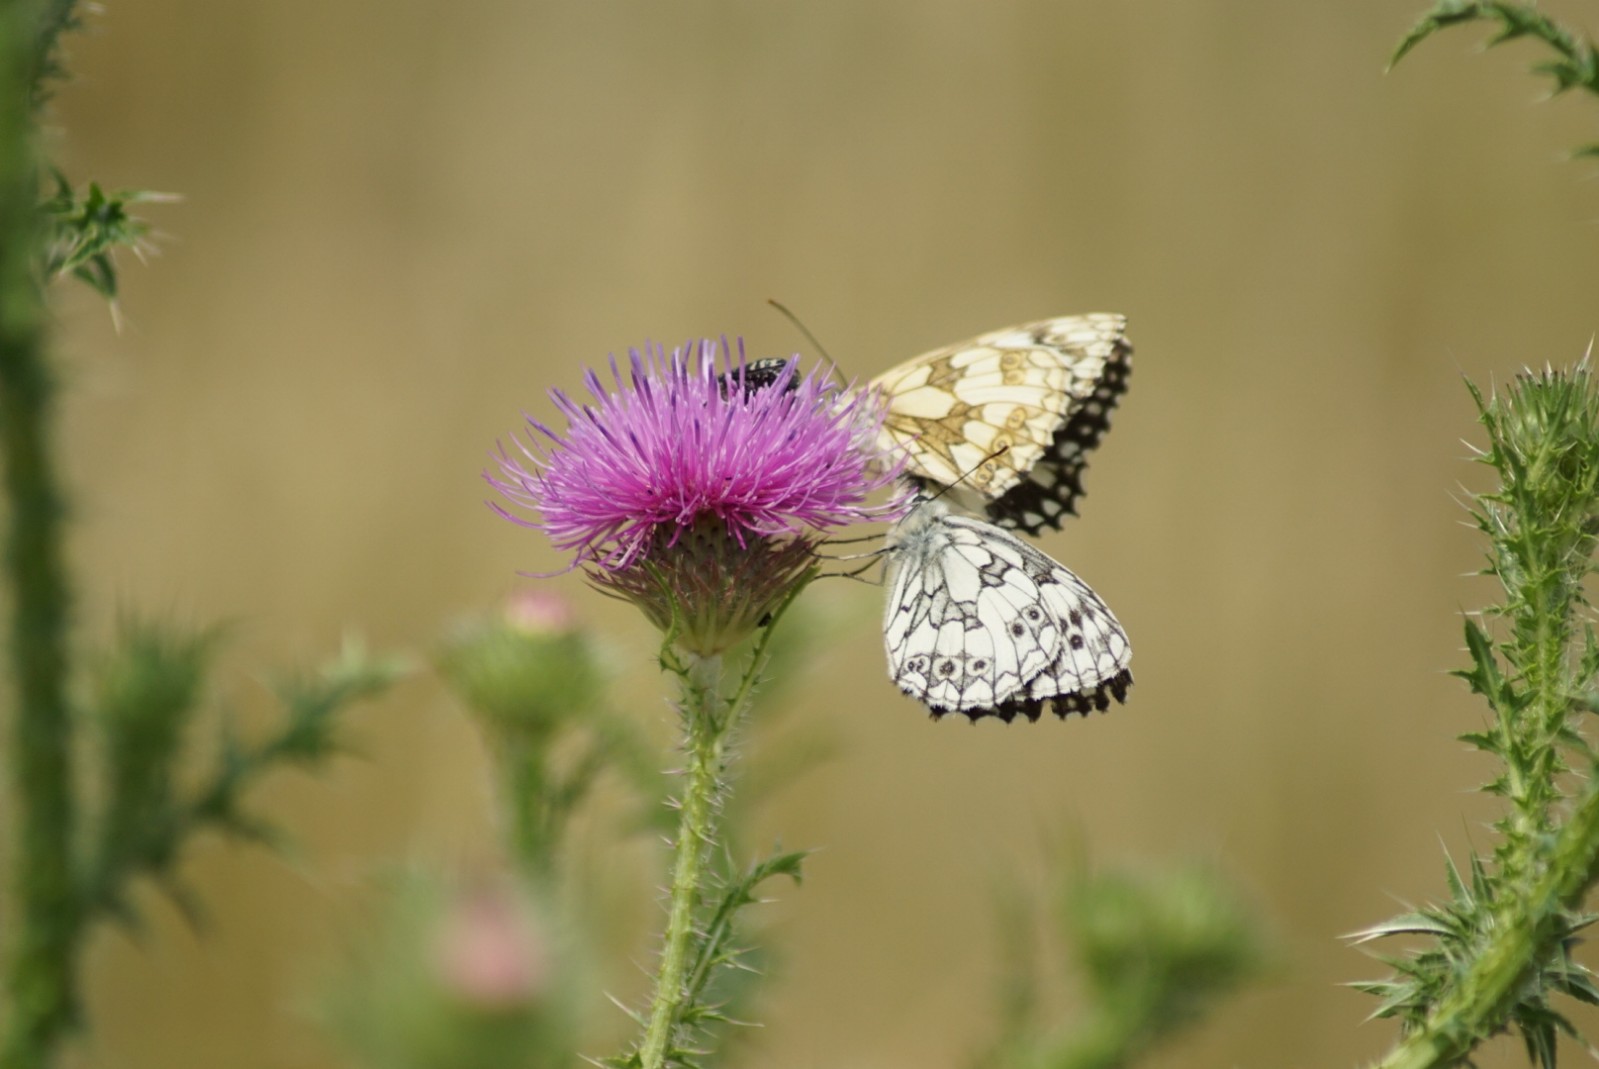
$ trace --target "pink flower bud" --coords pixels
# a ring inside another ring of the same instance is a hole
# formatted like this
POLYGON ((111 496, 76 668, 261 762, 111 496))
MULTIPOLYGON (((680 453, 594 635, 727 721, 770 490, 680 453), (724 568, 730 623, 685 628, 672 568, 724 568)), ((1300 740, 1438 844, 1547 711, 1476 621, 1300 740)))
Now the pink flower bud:
POLYGON ((481 887, 462 893, 449 907, 438 928, 435 947, 438 974, 445 989, 466 1005, 489 1013, 522 1009, 539 1000, 549 986, 549 948, 543 930, 524 902, 507 887, 481 887))
POLYGON ((504 623, 511 629, 530 636, 550 636, 564 634, 574 630, 576 622, 575 613, 568 599, 556 592, 538 589, 527 589, 508 597, 503 610, 504 623))

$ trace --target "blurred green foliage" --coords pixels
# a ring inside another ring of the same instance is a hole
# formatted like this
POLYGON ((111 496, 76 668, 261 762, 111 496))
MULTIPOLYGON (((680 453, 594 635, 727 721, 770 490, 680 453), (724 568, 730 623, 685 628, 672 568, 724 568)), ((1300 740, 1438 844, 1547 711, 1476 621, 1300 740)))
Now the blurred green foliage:
MULTIPOLYGON (((1013 907, 1008 920, 1011 963, 1002 1013, 1003 1031, 976 1064, 979 1069, 1123 1069, 1193 1024, 1247 982, 1258 977, 1267 961, 1263 934, 1252 907, 1212 868, 1198 865, 1164 866, 1143 871, 1091 871, 1079 863, 1056 873, 1058 901, 1040 941, 1026 910, 1013 907), (1040 990, 1039 959, 1047 955, 1069 962, 1081 994, 1069 1016, 1045 1008, 1040 990), (1045 955, 1037 952, 1034 941, 1042 942, 1045 955)), ((1055 865, 1073 865, 1057 852, 1055 865)))
POLYGON ((635 796, 644 800, 646 812, 639 817, 639 826, 659 826, 662 821, 657 757, 632 720, 618 713, 608 700, 608 676, 592 636, 578 624, 570 606, 558 595, 535 591, 512 599, 498 616, 457 626, 435 655, 439 672, 479 725, 499 774, 497 787, 507 819, 508 841, 515 859, 530 875, 552 882, 560 869, 562 841, 569 823, 605 771, 615 772, 635 796))
POLYGON ((375 1069, 521 1069, 580 1065, 575 1043, 582 1021, 578 995, 591 984, 577 927, 561 918, 557 908, 528 884, 508 877, 446 878, 412 872, 389 887, 378 923, 360 934, 350 962, 327 994, 326 1021, 360 1062, 375 1069))
POLYGON ((68 615, 75 588, 65 558, 65 508, 53 438, 56 379, 47 342, 46 284, 63 275, 76 275, 113 303, 117 292, 114 253, 119 247, 142 251, 148 229, 128 212, 128 205, 161 198, 145 193, 106 194, 93 182, 81 196, 39 157, 38 113, 52 81, 65 76, 57 54, 60 33, 79 25, 73 0, 51 0, 43 4, 15 3, 0 9, 0 427, 5 461, 7 605, 10 611, 10 754, 17 840, 11 852, 15 936, 7 945, 7 1003, 0 1063, 10 1069, 40 1069, 55 1062, 64 1039, 81 1023, 82 954, 88 933, 108 916, 135 925, 134 881, 147 876, 161 884, 192 919, 200 907, 178 876, 182 850, 205 828, 254 839, 271 838, 273 828, 244 809, 245 790, 269 771, 287 765, 318 767, 338 751, 338 715, 352 703, 379 694, 405 670, 401 664, 369 659, 354 645, 320 674, 287 680, 275 689, 288 714, 280 727, 260 742, 242 742, 230 732, 193 787, 181 787, 181 773, 218 644, 216 631, 193 632, 130 616, 124 620, 116 644, 86 672, 75 655, 68 615), (79 752, 90 733, 99 746, 88 782, 79 782, 79 752), (47 169, 55 192, 40 202, 47 169), (81 711, 71 696, 79 687, 88 693, 81 711))

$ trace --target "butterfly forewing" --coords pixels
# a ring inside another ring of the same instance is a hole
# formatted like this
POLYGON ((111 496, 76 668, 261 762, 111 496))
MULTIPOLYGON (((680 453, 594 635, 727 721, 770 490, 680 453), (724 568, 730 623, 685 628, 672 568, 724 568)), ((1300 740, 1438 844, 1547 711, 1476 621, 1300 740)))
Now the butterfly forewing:
POLYGON ((925 355, 872 381, 888 401, 884 427, 885 442, 907 451, 909 474, 946 486, 963 478, 972 487, 994 495, 1016 484, 1021 474, 1044 455, 1069 401, 1067 371, 1047 354, 1035 351, 1001 350, 978 342, 925 355))
POLYGON ((1107 708, 1112 698, 1122 701, 1133 679, 1128 669, 1131 650, 1124 631, 1098 596, 1074 574, 1037 549, 990 523, 951 513, 943 502, 922 499, 893 532, 889 549, 893 569, 885 618, 885 643, 891 677, 907 693, 925 703, 935 717, 954 710, 975 719, 991 715, 1009 721, 1019 713, 1035 721, 1046 707, 1061 715, 1107 708))
POLYGON ((958 486, 997 524, 1034 533, 1059 526, 1083 492, 1080 478, 1087 456, 1108 427, 1109 414, 1126 388, 1132 350, 1125 338, 1125 318, 1108 312, 1050 319, 996 331, 912 359, 875 378, 872 383, 886 399, 884 444, 905 450, 908 474, 923 485, 958 486))

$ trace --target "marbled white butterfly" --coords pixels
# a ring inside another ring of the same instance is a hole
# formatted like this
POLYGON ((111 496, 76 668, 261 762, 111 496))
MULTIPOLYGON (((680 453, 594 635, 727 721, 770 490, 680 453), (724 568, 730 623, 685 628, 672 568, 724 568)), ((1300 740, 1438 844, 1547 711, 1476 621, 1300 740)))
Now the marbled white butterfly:
MULTIPOLYGON (((924 491, 911 511, 888 535, 890 593, 885 613, 885 643, 891 677, 906 693, 926 703, 935 717, 954 710, 970 717, 1038 718, 1046 707, 1063 716, 1122 702, 1131 683, 1129 640, 1115 617, 1091 589, 1061 564, 1002 528, 1036 534, 1074 514, 1087 455, 1108 428, 1110 412, 1126 389, 1132 352, 1120 314, 1096 313, 1049 319, 991 332, 911 359, 870 380, 886 400, 883 446, 905 450, 908 478, 924 491), (991 522, 951 512, 944 495, 983 512, 991 522)), ((775 385, 787 366, 786 360, 764 358, 724 377, 724 384, 754 391, 775 385)))

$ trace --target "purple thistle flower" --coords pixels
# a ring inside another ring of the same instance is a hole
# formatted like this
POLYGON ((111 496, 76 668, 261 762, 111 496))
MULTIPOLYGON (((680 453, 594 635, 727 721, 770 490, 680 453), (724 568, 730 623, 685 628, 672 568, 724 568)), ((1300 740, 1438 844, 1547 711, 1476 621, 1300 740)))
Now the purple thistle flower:
POLYGON ((579 403, 557 389, 550 394, 569 423, 564 435, 529 417, 532 433, 498 455, 499 475, 485 471, 485 479, 513 506, 537 513, 533 520, 492 502, 491 507, 515 523, 544 532, 599 584, 635 600, 663 627, 684 627, 684 614, 719 632, 730 617, 768 610, 775 595, 789 590, 812 563, 815 545, 828 531, 859 521, 891 518, 903 510, 902 500, 871 506, 866 498, 893 483, 903 463, 877 444, 884 410, 875 394, 838 390, 819 369, 801 377, 795 360, 761 388, 743 388, 744 352, 707 338, 667 353, 657 346, 632 351, 626 374, 611 360, 612 389, 591 370, 584 377, 594 404, 579 403), (769 573, 774 582, 757 581, 758 590, 737 589, 769 573))

